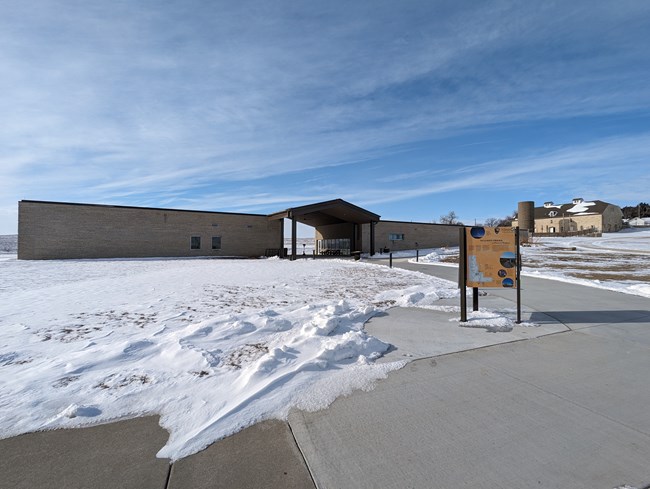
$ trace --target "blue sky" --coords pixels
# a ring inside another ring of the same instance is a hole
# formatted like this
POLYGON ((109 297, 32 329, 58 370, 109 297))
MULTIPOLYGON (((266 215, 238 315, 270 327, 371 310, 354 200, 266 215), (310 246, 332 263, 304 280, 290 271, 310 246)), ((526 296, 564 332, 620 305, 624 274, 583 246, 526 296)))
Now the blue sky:
POLYGON ((28 199, 260 213, 336 198, 346 199, 388 219, 431 222, 453 209, 465 223, 510 214, 521 200, 565 202, 574 197, 605 200, 622 206, 650 200, 650 6, 647 1, 376 1, 354 2, 245 1, 3 0, 0 12, 0 235, 17 232, 17 200, 28 199))

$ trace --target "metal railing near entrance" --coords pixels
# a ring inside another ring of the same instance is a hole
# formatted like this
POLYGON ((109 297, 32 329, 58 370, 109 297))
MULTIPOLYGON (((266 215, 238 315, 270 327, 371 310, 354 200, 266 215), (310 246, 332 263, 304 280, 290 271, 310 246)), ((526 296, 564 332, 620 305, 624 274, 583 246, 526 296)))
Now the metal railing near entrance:
POLYGON ((315 254, 322 256, 351 256, 351 240, 343 238, 335 238, 333 239, 328 239, 316 240, 315 254))

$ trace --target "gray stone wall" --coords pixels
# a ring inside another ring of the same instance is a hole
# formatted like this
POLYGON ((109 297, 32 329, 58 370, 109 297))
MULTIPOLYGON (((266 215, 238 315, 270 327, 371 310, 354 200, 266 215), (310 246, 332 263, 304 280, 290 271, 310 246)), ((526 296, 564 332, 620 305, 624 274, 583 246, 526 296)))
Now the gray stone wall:
POLYGON ((262 256, 267 248, 277 248, 282 242, 282 220, 271 221, 264 215, 240 214, 127 207, 26 201, 20 201, 19 206, 18 259, 61 259, 151 257, 236 256, 262 256), (190 249, 191 236, 200 236, 200 249, 190 249), (212 237, 221 237, 221 249, 212 249, 212 237))
POLYGON ((613 205, 608 205, 603 214, 603 232, 617 232, 623 228, 623 215, 622 211, 619 206, 613 205))

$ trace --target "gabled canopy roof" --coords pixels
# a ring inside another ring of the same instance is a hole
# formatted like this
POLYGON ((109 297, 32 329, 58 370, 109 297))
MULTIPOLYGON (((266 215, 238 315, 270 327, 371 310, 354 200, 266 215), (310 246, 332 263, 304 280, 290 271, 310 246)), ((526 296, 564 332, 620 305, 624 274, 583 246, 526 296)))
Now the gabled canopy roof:
POLYGON ((371 212, 354 205, 341 199, 334 200, 291 208, 269 215, 269 219, 274 220, 289 218, 294 218, 298 221, 313 227, 334 224, 349 223, 362 224, 379 221, 380 216, 371 212))

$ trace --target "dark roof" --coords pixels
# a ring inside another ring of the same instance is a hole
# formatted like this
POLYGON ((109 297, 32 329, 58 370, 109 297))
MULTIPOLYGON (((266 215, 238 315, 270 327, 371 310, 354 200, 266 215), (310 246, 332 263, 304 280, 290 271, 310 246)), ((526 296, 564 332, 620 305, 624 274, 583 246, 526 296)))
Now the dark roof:
POLYGON ((178 209, 147 207, 131 206, 117 205, 97 204, 62 202, 50 201, 30 200, 22 199, 21 202, 29 203, 48 204, 58 205, 81 206, 126 209, 139 209, 154 210, 166 212, 185 212, 198 213, 236 215, 253 216, 262 217, 266 214, 237 213, 233 212, 226 212, 210 211, 198 210, 178 209))
POLYGON ((286 218, 294 218, 298 221, 311 226, 320 226, 332 224, 350 223, 361 224, 379 221, 380 216, 369 211, 354 205, 341 199, 334 200, 291 208, 269 215, 269 219, 275 220, 286 218))
POLYGON ((594 201, 586 201, 576 204, 572 203, 566 204, 554 204, 547 207, 543 206, 534 208, 534 219, 558 218, 589 215, 602 215, 611 204, 602 201, 596 200, 594 201))
MULTIPOLYGON (((344 223, 349 222, 359 224, 380 221, 380 216, 341 199, 334 200, 297 207, 287 209, 267 216, 271 220, 294 217, 300 222, 313 226, 344 223)), ((170 212, 183 212, 253 216, 262 217, 266 215, 262 214, 225 212, 194 210, 131 206, 64 202, 29 200, 24 199, 20 202, 31 203, 74 206, 83 206, 125 209, 143 209, 170 212)))
POLYGON ((407 224, 420 225, 426 226, 449 227, 463 227, 464 225, 459 223, 459 224, 434 223, 428 222, 412 221, 408 221, 388 220, 382 219, 381 223, 407 224))

